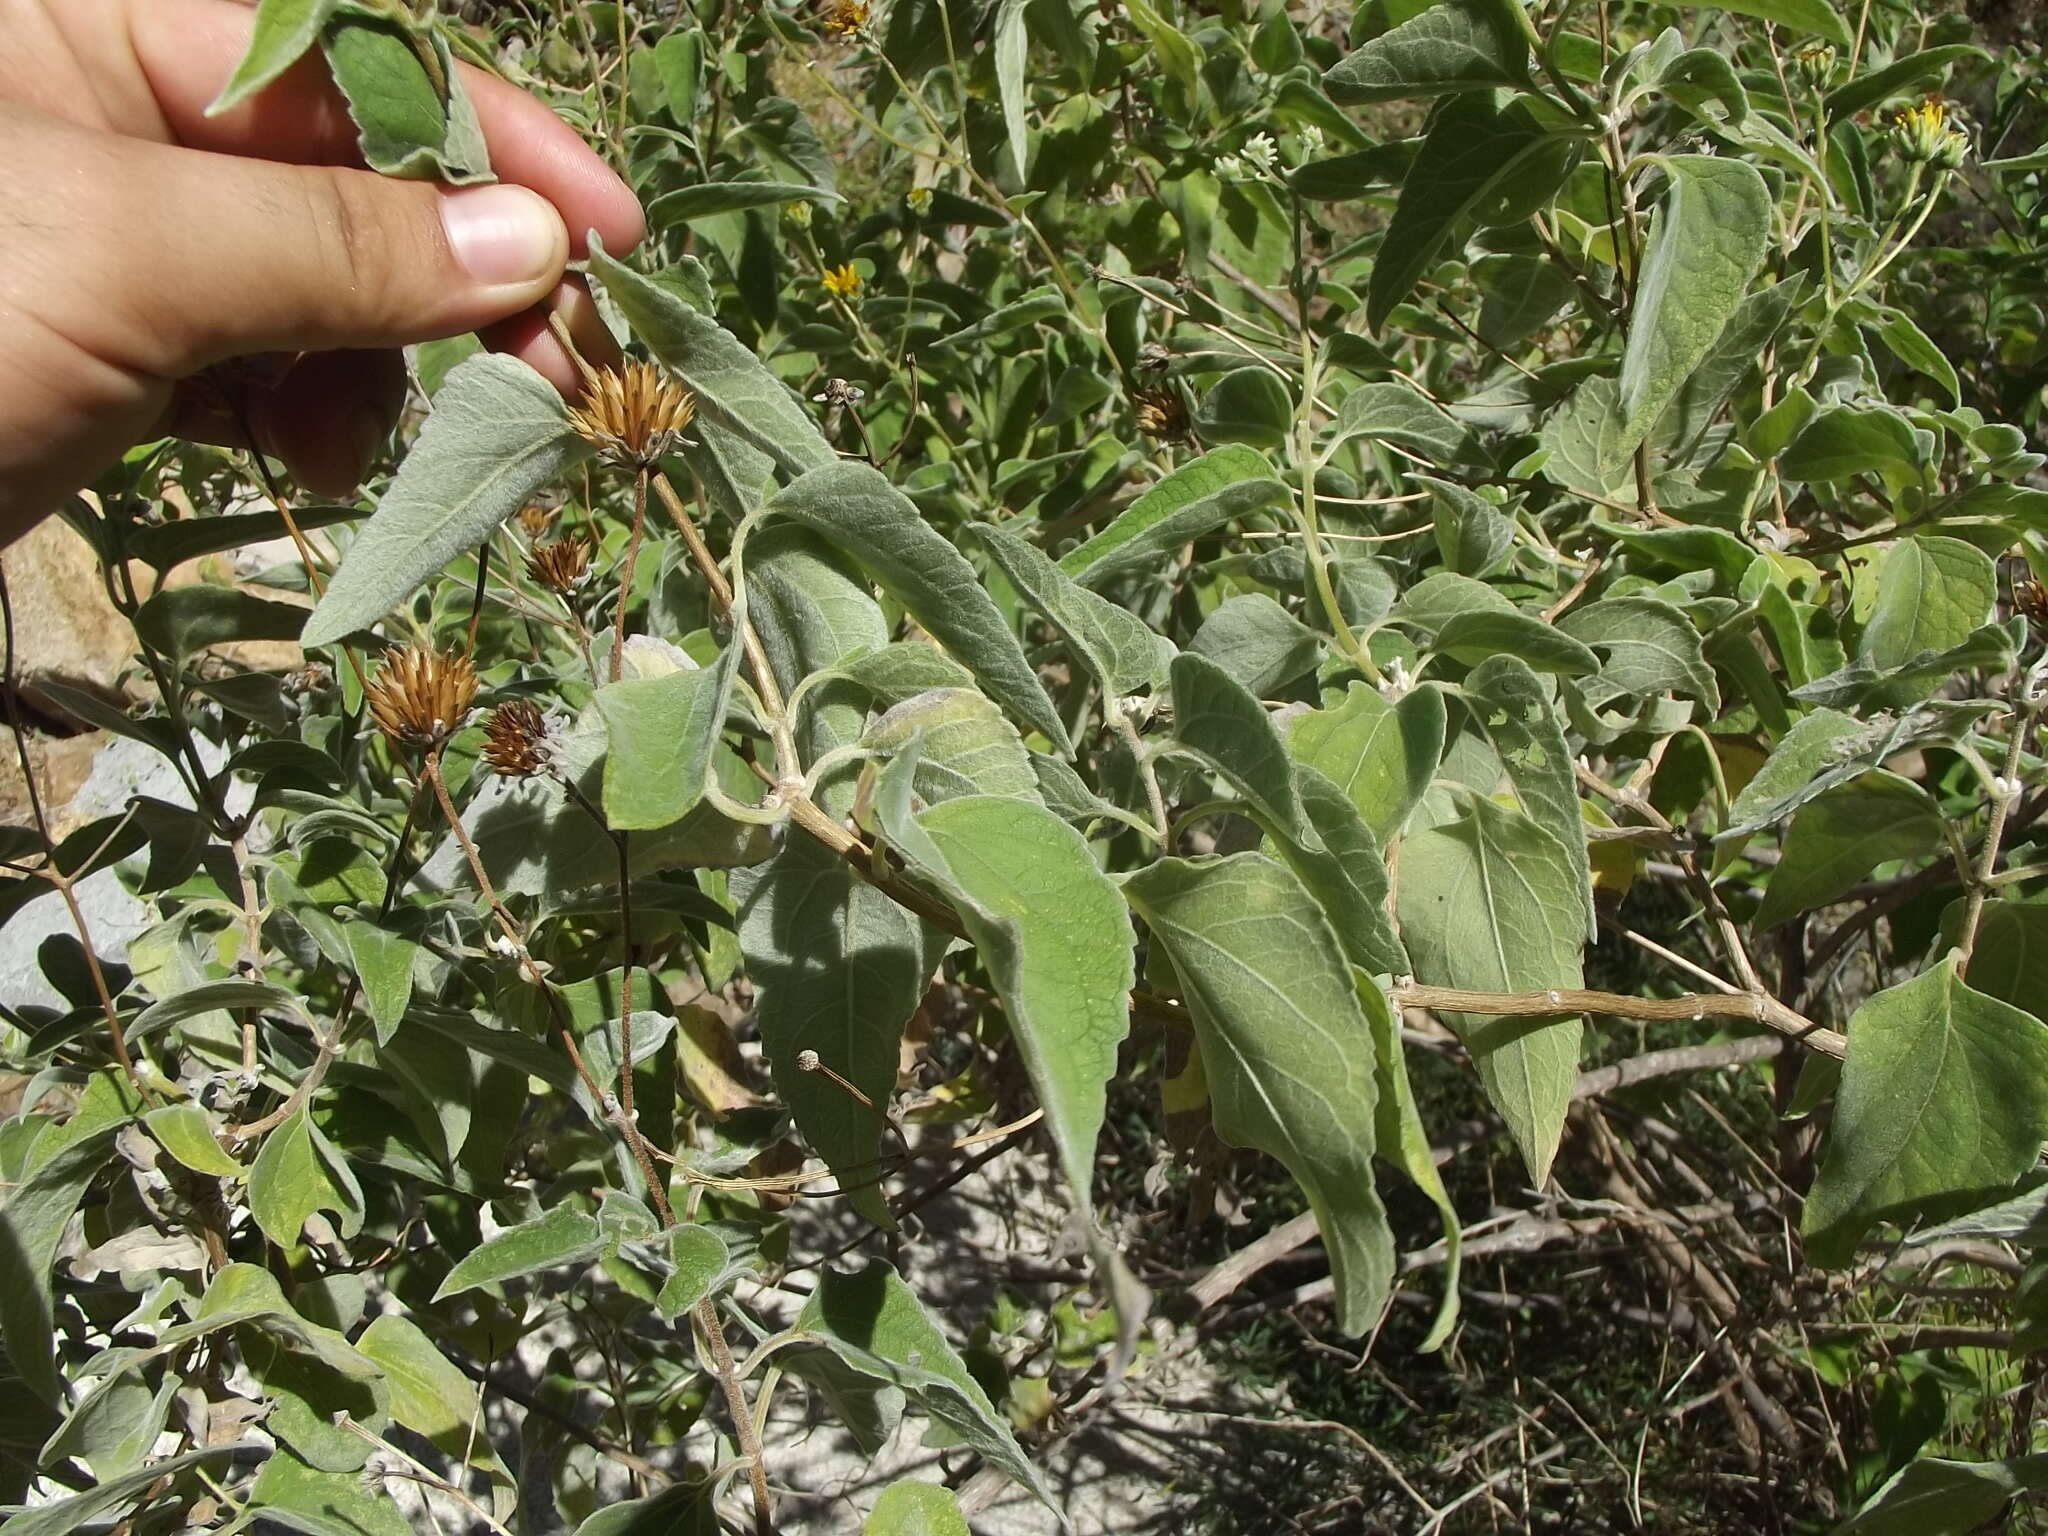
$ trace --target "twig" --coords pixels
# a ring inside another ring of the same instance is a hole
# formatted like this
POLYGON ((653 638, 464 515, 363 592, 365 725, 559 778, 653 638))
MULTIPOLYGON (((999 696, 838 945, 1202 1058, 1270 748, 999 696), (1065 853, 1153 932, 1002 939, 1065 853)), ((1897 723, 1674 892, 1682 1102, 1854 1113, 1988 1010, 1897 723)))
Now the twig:
POLYGON ((703 1330, 716 1368, 715 1372, 732 1419, 741 1453, 748 1460, 748 1475, 753 1497, 756 1536, 771 1536, 774 1530, 772 1498, 766 1476, 761 1443, 712 1298, 706 1298, 693 1308, 693 1316, 703 1330))
POLYGON ((1675 998, 1647 998, 1583 989, 1555 989, 1540 992, 1490 993, 1417 985, 1396 986, 1390 995, 1396 1006, 1504 1017, 1541 1017, 1588 1013, 1643 1020, 1702 1020, 1708 1017, 1739 1018, 1764 1026, 1823 1053, 1839 1058, 1845 1054, 1846 1040, 1840 1033, 1816 1024, 1761 990, 1723 994, 1689 994, 1675 998))

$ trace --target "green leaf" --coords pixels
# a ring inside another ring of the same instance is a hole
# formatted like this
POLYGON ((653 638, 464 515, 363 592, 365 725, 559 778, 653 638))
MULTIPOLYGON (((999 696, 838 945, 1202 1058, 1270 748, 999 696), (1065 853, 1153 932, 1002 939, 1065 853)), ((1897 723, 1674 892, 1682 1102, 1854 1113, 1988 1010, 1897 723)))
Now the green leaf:
POLYGON ((1187 101, 1192 105, 1199 92, 1199 73, 1203 59, 1202 51, 1159 10, 1145 0, 1124 0, 1125 9, 1132 22, 1148 39, 1166 76, 1180 86, 1187 101))
POLYGON ((871 1379, 889 1383, 916 1399, 928 1414, 1059 1514, 1063 1527, 1071 1528, 1046 1482, 1016 1440, 1006 1422, 902 1278, 884 1261, 872 1260, 857 1274, 824 1269, 795 1326, 825 1344, 846 1364, 871 1379))
POLYGON ((362 1220, 362 1196, 351 1172, 302 1108, 266 1136, 249 1173, 248 1191, 250 1212, 266 1236, 281 1249, 297 1246, 305 1223, 317 1210, 329 1210, 339 1218, 336 1224, 344 1236, 352 1235, 362 1220))
MULTIPOLYGON (((1491 993, 1580 987, 1584 929, 1582 879, 1563 846, 1531 818, 1475 796, 1469 815, 1404 840, 1397 902, 1399 925, 1419 982, 1491 993)), ((1577 1016, 1536 1019, 1447 1014, 1446 1020, 1466 1044, 1488 1097, 1505 1120, 1535 1184, 1545 1183, 1575 1086, 1582 1026, 1577 1016)))
POLYGON ((925 345, 920 352, 925 355, 962 352, 1048 321, 1067 317, 1067 300, 1056 287, 1048 284, 996 308, 970 324, 925 345))
POLYGON ((215 1177, 242 1178, 247 1171, 220 1146, 212 1120, 205 1110, 195 1103, 165 1105, 147 1112, 142 1118, 151 1135, 181 1164, 197 1173, 215 1177))
POLYGON ((1380 845, 1344 791, 1314 768, 1298 761, 1295 765, 1297 789, 1318 841, 1315 845, 1302 844, 1287 836, 1283 828, 1269 828, 1275 853, 1313 893, 1340 940, 1349 962, 1367 974, 1405 975, 1409 963, 1386 914, 1390 880, 1380 845))
POLYGON ((1560 620, 1557 628, 1602 654, 1599 703, 1614 697, 1650 697, 1670 691, 1696 698, 1714 716, 1721 710, 1718 683, 1704 655, 1701 635, 1681 609, 1659 599, 1643 596, 1608 597, 1569 612, 1560 620))
POLYGON ((1059 752, 1070 749, 1065 728, 1014 634, 964 558, 881 473, 865 463, 847 461, 806 472, 767 500, 767 511, 806 526, 834 543, 904 606, 956 658, 969 667, 988 694, 1022 724, 1040 732, 1059 752))
POLYGON ((1831 120, 1846 119, 1897 94, 1923 95, 1943 78, 1950 65, 1966 58, 1985 59, 1990 57, 1983 49, 1967 44, 1946 44, 1907 54, 1884 68, 1860 74, 1829 93, 1824 98, 1825 115, 1831 120))
POLYGON ((653 50, 655 69, 661 85, 662 103, 678 126, 687 127, 694 122, 704 58, 704 38, 702 33, 688 27, 678 27, 662 37, 653 50))
POLYGON ((1858 656, 1881 671, 1900 667, 1927 652, 1945 652, 1961 645, 1992 617, 1997 598, 1997 573, 1990 558, 1971 544, 1943 536, 1917 535, 1892 545, 1880 567, 1876 598, 1864 629, 1858 656))
POLYGON ((1294 493, 1278 479, 1265 456, 1243 445, 1227 445, 1202 455, 1151 487, 1096 534, 1058 560, 1062 571, 1084 586, 1094 587, 1118 572, 1142 566, 1244 516, 1284 503, 1294 493))
POLYGON ((401 1425, 427 1439, 452 1460, 486 1470, 492 1484, 492 1501, 499 1519, 510 1515, 517 1504, 516 1484, 486 1435, 480 1433, 482 1409, 475 1387, 416 1323, 394 1312, 377 1316, 356 1340, 356 1348, 383 1369, 389 1390, 391 1416, 401 1425))
POLYGON ((1880 769, 1829 790, 1799 809, 1785 837, 1781 860, 1771 876, 1753 923, 1758 932, 1834 902, 1885 862, 1921 857, 1939 850, 1944 844, 1943 817, 1923 787, 1880 769))
POLYGON ((6 1513, 4 1522, 9 1532, 22 1536, 65 1536, 88 1524, 97 1525, 114 1512, 134 1510, 159 1483, 198 1463, 252 1449, 248 1444, 225 1444, 194 1451, 156 1461, 143 1468, 101 1482, 79 1494, 32 1508, 19 1508, 6 1513))
POLYGON ((720 739, 736 673, 739 647, 735 642, 709 667, 608 683, 597 690, 593 700, 605 723, 608 743, 603 779, 603 808, 609 825, 620 831, 657 829, 675 824, 698 805, 713 777, 713 753, 720 739))
POLYGON ((1489 658, 1469 674, 1463 692, 1475 725, 1491 743, 1525 813, 1557 841, 1577 874, 1589 943, 1597 932, 1589 856, 1574 769, 1554 691, 1519 657, 1504 654, 1489 658))
POLYGON ((1962 1536, 1985 1528, 2020 1494, 2048 1489, 2048 1454, 2036 1453, 2002 1461, 1968 1462, 1925 1456, 1914 1459, 1892 1476, 1853 1517, 1834 1528, 1834 1536, 1962 1536))
POLYGON ((902 1480, 886 1489, 862 1524, 862 1536, 973 1536, 952 1492, 941 1484, 902 1480))
POLYGON ((459 1257, 433 1295, 436 1302, 483 1285, 494 1285, 551 1268, 583 1263, 598 1256, 602 1246, 597 1220, 566 1200, 531 1220, 509 1227, 459 1257))
MULTIPOLYGON (((819 536, 790 524, 754 533, 744 546, 748 614, 786 699, 807 677, 842 668, 848 658, 889 651, 889 629, 878 602, 852 562, 819 536)), ((803 762, 814 762, 827 751, 859 741, 866 723, 871 685, 847 678, 817 682, 806 691, 795 735, 803 762)), ((834 816, 849 810, 853 791, 849 779, 835 777, 818 788, 817 796, 834 816)), ((958 686, 972 677, 931 645, 902 648, 931 659, 949 673, 944 682, 924 686, 958 686)))
POLYGON ((1241 593, 1222 602, 1203 623, 1189 644, 1190 651, 1214 662, 1256 697, 1266 697, 1318 666, 1325 654, 1323 639, 1265 593, 1241 593))
POLYGON ((387 1495, 367 1492, 360 1474, 327 1472, 314 1468, 285 1448, 270 1456, 249 1495, 249 1508, 262 1514, 266 1522, 316 1536, 412 1536, 413 1527, 400 1507, 387 1495))
POLYGON ((1025 0, 1001 0, 995 19, 992 51, 1007 142, 1017 177, 1025 176, 1028 160, 1026 69, 1029 41, 1025 23, 1025 0))
POLYGON ((1824 769, 1848 759, 1863 741, 1867 730, 1855 717, 1834 709, 1821 708, 1809 712, 1775 745, 1769 758, 1731 803, 1723 837, 1746 835, 1782 818, 1809 796, 1802 794, 1824 769))
POLYGON ((562 400, 552 384, 524 363, 498 354, 477 354, 450 371, 424 427, 377 510, 353 542, 299 638, 306 647, 328 644, 375 623, 452 560, 482 543, 503 520, 521 508, 538 488, 590 453, 569 425, 562 400))
POLYGON ((1296 715, 1289 724, 1287 742, 1293 756, 1322 773, 1345 791, 1382 847, 1398 837, 1434 775, 1443 750, 1445 727, 1444 695, 1435 686, 1415 689, 1393 706, 1367 684, 1353 682, 1337 707, 1296 715))
POLYGON ((862 745, 892 757, 922 737, 916 780, 916 793, 931 803, 967 792, 1036 799, 1038 776, 1018 731, 989 699, 971 688, 937 689, 911 697, 882 714, 862 737, 862 745))
POLYGON ((1932 456, 1933 434, 1913 426, 1903 414, 1892 408, 1860 409, 1843 405, 1825 409, 1804 427, 1776 462, 1778 471, 1785 479, 1802 482, 1829 482, 1875 473, 1894 486, 1917 482, 1922 465, 1932 456))
POLYGON ((381 174, 464 185, 494 180, 484 137, 440 29, 412 24, 409 18, 388 19, 349 12, 328 23, 322 39, 331 73, 358 128, 358 146, 366 165, 381 174))
POLYGON ((388 1044, 401 1024, 412 996, 414 959, 421 952, 419 944, 367 922, 352 922, 342 926, 355 971, 380 1044, 388 1044))
POLYGON ((738 940, 756 993, 758 1028, 776 1089, 806 1141, 852 1192, 855 1208, 879 1226, 892 1226, 881 1192, 876 1148, 887 1123, 881 1110, 895 1090, 902 1032, 924 997, 938 954, 918 919, 860 878, 839 857, 810 837, 792 833, 772 861, 758 868, 733 872, 730 883, 739 905, 738 940), (876 1108, 870 1108, 823 1074, 800 1070, 798 1059, 806 1050, 858 1088, 876 1108))
POLYGON ((298 606, 264 600, 234 588, 198 584, 161 590, 141 605, 133 618, 137 636, 153 649, 179 661, 210 646, 241 641, 296 641, 307 620, 307 610, 298 606))
POLYGON ((1387 442, 1443 466, 1472 457, 1470 434, 1465 427, 1409 384, 1383 381, 1364 384, 1348 393, 1339 406, 1330 441, 1330 447, 1355 437, 1387 442))
MULTIPOLYGON (((1992 899, 1984 903, 1969 971, 1971 985, 1988 995, 2041 1016, 2048 1007, 2048 902, 1992 899)), ((1944 935, 1953 941, 1958 924, 1944 923, 1944 935)))
POLYGON ((1204 442, 1239 443, 1258 448, 1276 448, 1285 442, 1293 421, 1294 407, 1284 383, 1271 370, 1258 366, 1245 366, 1226 373, 1207 391, 1194 416, 1195 429, 1204 442))
POLYGON ((726 1243, 712 1228, 694 1224, 681 1224, 669 1230, 670 1255, 674 1268, 663 1284, 656 1300, 657 1311, 666 1319, 673 1319, 709 1295, 728 1269, 731 1259, 726 1243))
POLYGON ((1808 1195, 1802 1224, 1809 1258, 1834 1267, 1851 1261, 1857 1242, 1875 1221, 1902 1216, 1948 1197, 1976 1200, 2005 1191, 2034 1164, 2048 1134, 2048 1024, 1965 984, 1952 954, 1921 976, 1873 996, 1854 1012, 1847 1029, 1848 1046, 1834 1118, 1821 1168, 1808 1195))
POLYGON ((108 1126, 64 1148, 11 1188, 0 1208, 0 1336, 15 1375, 46 1404, 61 1405, 65 1394, 55 1354, 52 1271, 63 1234, 92 1179, 108 1168, 117 1128, 108 1126))
POLYGON ((1368 329, 1377 334, 1396 305, 1405 299, 1433 264, 1459 221, 1527 178, 1563 143, 1518 104, 1500 110, 1490 91, 1480 90, 1453 100, 1438 112, 1407 177, 1369 280, 1366 319, 1368 329))
POLYGON ((297 994, 274 984, 242 980, 223 980, 200 984, 145 1008, 128 1026, 130 1038, 142 1036, 164 1027, 218 1010, 251 1009, 295 1014, 300 1001, 297 994))
POLYGON ((1431 6, 1373 39, 1332 66, 1324 75, 1324 88, 1335 102, 1348 105, 1521 85, 1528 80, 1528 42, 1506 4, 1479 0, 1451 0, 1431 6))
POLYGON ((1101 871, 1081 834, 1036 802, 983 795, 961 796, 911 813, 915 752, 900 755, 879 778, 875 811, 890 844, 920 875, 933 882, 955 907, 992 978, 1081 1211, 1092 1219, 1094 1152, 1119 1045, 1129 1029, 1129 994, 1135 979, 1132 930, 1117 889, 1101 871))
POLYGON ((699 422, 721 428, 765 455, 790 475, 837 463, 837 456, 802 403, 738 339, 690 304, 675 286, 643 275, 613 259, 593 239, 590 265, 640 341, 683 380, 696 396, 699 422))
POLYGON ((1077 656, 1113 698, 1151 693, 1164 686, 1174 646, 1128 611, 1078 584, 1036 546, 986 523, 974 523, 965 531, 985 548, 1022 598, 1055 628, 1077 656))
POLYGON ((261 0, 252 24, 249 46, 221 91, 206 111, 212 117, 236 107, 278 78, 313 46, 340 0, 261 0))
POLYGON ((1874 328, 1879 339, 1894 356, 1907 366, 1939 383, 1955 405, 1961 405, 1960 383, 1954 367, 1939 348, 1909 316, 1898 310, 1887 310, 1874 328))
POLYGON ((1340 1327, 1354 1336, 1372 1329, 1385 1306, 1394 1268, 1393 1238, 1375 1188, 1370 1160, 1376 1137, 1377 1080, 1374 1042, 1344 950, 1308 891, 1288 870, 1257 852, 1218 857, 1162 859, 1127 878, 1124 894, 1170 958, 1195 1024, 1217 1132, 1227 1143, 1264 1150, 1287 1166, 1310 1201, 1332 1261, 1340 1327))
POLYGON ((1516 610, 1474 610, 1455 614, 1438 630, 1430 648, 1467 665, 1476 665, 1499 653, 1518 656, 1536 670, 1566 677, 1587 677, 1599 671, 1599 659, 1591 649, 1550 623, 1516 610))
POLYGON ((830 203, 838 200, 832 194, 807 183, 760 180, 740 180, 698 183, 666 193, 647 204, 647 217, 651 227, 664 231, 702 218, 794 202, 830 203))
POLYGON ((1410 478, 1429 492, 1434 510, 1436 544, 1445 569, 1477 578, 1490 572, 1507 556, 1514 543, 1514 526, 1510 518, 1493 505, 1461 485, 1416 474, 1410 478))
POLYGON ((1803 32, 1824 37, 1845 47, 1853 42, 1850 31, 1841 18, 1824 0, 1716 0, 1710 8, 1752 16, 1803 32))
POLYGON ((1443 1226, 1445 1254, 1443 1296, 1429 1332, 1417 1347, 1420 1353, 1433 1352, 1447 1340, 1456 1324, 1460 1308, 1459 1277, 1461 1265, 1462 1230, 1458 1214, 1442 1181, 1408 1078, 1399 1020, 1385 993, 1368 979, 1360 978, 1358 989, 1362 1007, 1372 1031, 1375 1054, 1375 1150, 1378 1156, 1402 1172, 1436 1206, 1443 1226))
POLYGON ((1175 739, 1216 768, 1268 820, 1298 842, 1314 846, 1315 840, 1297 791, 1291 761, 1268 714, 1258 700, 1211 659, 1186 652, 1174 660, 1171 671, 1175 739))
POLYGON ((1739 308, 1762 262, 1769 241, 1773 200, 1760 174, 1745 161, 1723 157, 1684 155, 1655 158, 1667 176, 1667 191, 1653 218, 1641 264, 1618 384, 1623 443, 1631 450, 1656 424, 1739 308))

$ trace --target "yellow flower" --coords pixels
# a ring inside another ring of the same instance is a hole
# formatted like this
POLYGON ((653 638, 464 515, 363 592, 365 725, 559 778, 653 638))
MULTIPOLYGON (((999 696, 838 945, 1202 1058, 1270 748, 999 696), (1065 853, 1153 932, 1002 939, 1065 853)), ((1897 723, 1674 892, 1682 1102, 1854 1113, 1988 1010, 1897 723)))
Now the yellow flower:
POLYGON ((833 0, 825 8, 821 21, 822 28, 830 34, 841 37, 853 37, 867 26, 871 9, 866 0, 833 0))
POLYGON ((862 277, 850 262, 836 267, 827 267, 822 274, 823 285, 828 293, 843 300, 849 300, 858 296, 862 287, 862 277))
POLYGON ((1969 142, 1966 135, 1950 126, 1946 107, 1939 99, 1929 98, 1919 104, 1899 111, 1892 119, 1891 138, 1899 153, 1910 163, 1934 162, 1943 168, 1954 169, 1967 154, 1969 142))

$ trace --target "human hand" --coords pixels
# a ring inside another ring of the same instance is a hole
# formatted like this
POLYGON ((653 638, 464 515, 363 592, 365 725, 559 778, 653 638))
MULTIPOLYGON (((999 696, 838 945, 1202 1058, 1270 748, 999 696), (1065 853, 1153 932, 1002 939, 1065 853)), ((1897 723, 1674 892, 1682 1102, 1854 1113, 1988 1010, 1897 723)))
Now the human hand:
POLYGON ((547 326, 545 308, 560 312, 586 355, 602 359, 613 346, 584 289, 564 271, 593 228, 616 253, 642 238, 643 218, 629 189, 540 101, 465 65, 465 77, 501 184, 457 190, 357 170, 355 127, 317 49, 257 97, 213 119, 205 113, 246 48, 253 12, 237 0, 0 0, 0 382, 0 545, 14 538, 136 442, 167 434, 245 447, 244 426, 312 492, 336 497, 351 492, 398 418, 407 384, 399 346, 476 329, 571 391, 577 375, 547 326), (226 359, 265 353, 266 387, 245 391, 239 407, 196 375, 226 359))

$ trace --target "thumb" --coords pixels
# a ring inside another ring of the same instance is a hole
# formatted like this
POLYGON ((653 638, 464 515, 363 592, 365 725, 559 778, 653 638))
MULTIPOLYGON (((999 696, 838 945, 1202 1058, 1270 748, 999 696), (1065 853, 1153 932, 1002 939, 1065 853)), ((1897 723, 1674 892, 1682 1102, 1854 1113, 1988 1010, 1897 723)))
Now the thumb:
POLYGON ((563 221, 552 205, 532 191, 508 184, 452 189, 339 167, 291 165, 172 149, 138 157, 158 171, 131 201, 127 224, 137 235, 130 291, 120 308, 144 320, 133 363, 161 376, 180 377, 228 356, 263 351, 315 351, 393 347, 473 330, 522 311, 550 294, 565 271, 571 248, 563 221))

